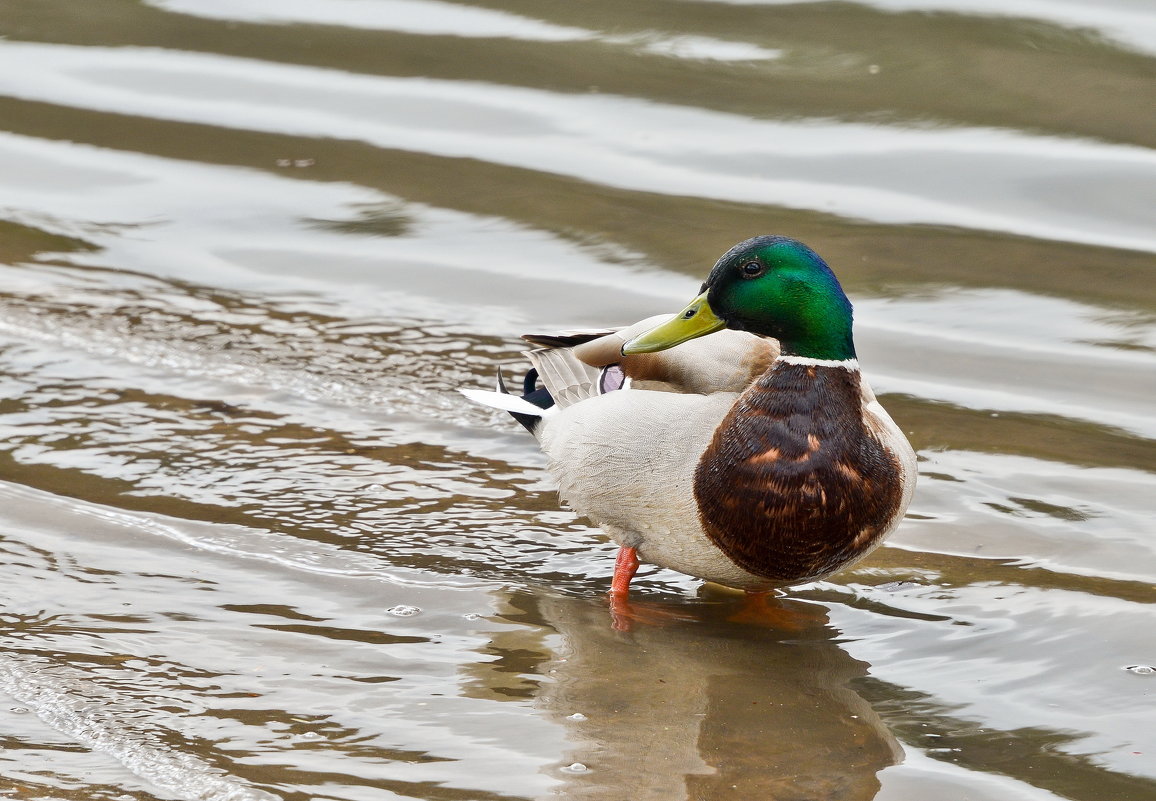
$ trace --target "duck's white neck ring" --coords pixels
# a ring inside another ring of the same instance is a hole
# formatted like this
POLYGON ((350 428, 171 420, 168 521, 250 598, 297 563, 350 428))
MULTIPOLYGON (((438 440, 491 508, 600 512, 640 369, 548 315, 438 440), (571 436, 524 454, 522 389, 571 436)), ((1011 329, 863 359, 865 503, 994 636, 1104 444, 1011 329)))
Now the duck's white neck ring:
POLYGON ((859 371, 859 364, 856 358, 841 360, 834 360, 822 359, 793 355, 781 355, 778 360, 786 364, 805 366, 835 367, 853 371, 859 371))

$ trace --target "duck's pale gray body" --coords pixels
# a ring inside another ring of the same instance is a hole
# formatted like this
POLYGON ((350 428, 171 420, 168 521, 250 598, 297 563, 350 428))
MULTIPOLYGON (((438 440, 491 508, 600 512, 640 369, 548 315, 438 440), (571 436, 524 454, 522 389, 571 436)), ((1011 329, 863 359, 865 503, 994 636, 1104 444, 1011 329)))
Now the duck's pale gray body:
POLYGON ((797 240, 769 234, 738 243, 717 260, 696 298, 673 317, 649 319, 623 330, 525 337, 540 348, 526 353, 535 369, 526 375, 525 395, 467 392, 472 398, 508 410, 540 440, 565 502, 604 529, 620 546, 610 593, 615 621, 630 617, 623 605, 640 560, 727 585, 757 591, 816 580, 853 564, 878 546, 904 515, 916 482, 914 451, 860 374, 852 335, 853 309, 834 274, 818 254, 797 240))
MULTIPOLYGON (((749 390, 760 366, 770 366, 778 354, 774 342, 742 332, 726 331, 688 342, 657 355, 667 363, 660 380, 630 382, 625 389, 599 394, 598 369, 578 359, 573 348, 547 348, 529 353, 552 396, 568 400, 543 418, 533 431, 550 459, 549 469, 558 481, 561 498, 574 510, 597 524, 621 545, 637 548, 641 560, 728 586, 755 590, 795 583, 757 575, 738 566, 705 532, 695 491, 695 474, 718 428, 744 391, 749 390), (699 378, 675 383, 672 377, 689 375, 699 378), (686 384, 696 385, 697 392, 686 392, 686 384)), ((885 530, 859 557, 865 556, 899 522, 910 500, 916 459, 907 441, 861 378, 863 421, 896 460, 903 475, 904 494, 885 530)), ((605 338, 606 353, 613 353, 637 330, 653 326, 658 320, 650 319, 605 338)), ((583 356, 599 352, 597 343, 586 343, 583 356)))

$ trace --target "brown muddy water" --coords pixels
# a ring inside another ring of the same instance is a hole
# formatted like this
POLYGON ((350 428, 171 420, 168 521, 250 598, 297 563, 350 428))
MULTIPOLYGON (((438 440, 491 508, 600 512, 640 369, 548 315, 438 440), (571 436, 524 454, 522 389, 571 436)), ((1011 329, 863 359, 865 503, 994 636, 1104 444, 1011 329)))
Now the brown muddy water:
POLYGON ((291 0, 0 0, 0 798, 129 801, 634 800, 1137 801, 1156 798, 1156 414, 1156 7, 1148 0, 867 0, 863 2, 291 0), (497 366, 518 364, 520 331, 629 322, 685 303, 715 258, 734 242, 762 232, 798 236, 828 257, 856 303, 861 363, 921 456, 921 481, 909 517, 886 546, 857 568, 789 593, 795 627, 736 623, 734 598, 674 573, 644 567, 634 596, 688 619, 612 632, 604 601, 615 548, 559 505, 535 444, 507 417, 470 405, 454 387, 490 385, 497 366))

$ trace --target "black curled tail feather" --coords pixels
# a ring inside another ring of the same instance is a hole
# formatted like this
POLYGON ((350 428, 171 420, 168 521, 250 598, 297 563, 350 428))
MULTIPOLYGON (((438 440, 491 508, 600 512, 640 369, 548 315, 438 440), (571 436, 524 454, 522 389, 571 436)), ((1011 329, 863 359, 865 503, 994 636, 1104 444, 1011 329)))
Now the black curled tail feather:
MULTIPOLYGON (((537 386, 538 374, 537 369, 531 368, 524 377, 522 399, 542 409, 549 409, 555 405, 555 401, 546 388, 537 386)), ((532 434, 542 418, 534 415, 510 411, 511 416, 532 434)), ((506 394, 510 394, 500 369, 497 374, 497 391, 506 394)))

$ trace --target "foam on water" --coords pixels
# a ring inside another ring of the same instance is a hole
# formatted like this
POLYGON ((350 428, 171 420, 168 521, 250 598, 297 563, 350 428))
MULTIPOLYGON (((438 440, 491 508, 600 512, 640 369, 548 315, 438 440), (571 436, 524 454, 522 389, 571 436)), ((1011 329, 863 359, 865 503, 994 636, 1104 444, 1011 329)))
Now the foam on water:
POLYGON ((145 725, 138 717, 116 714, 117 701, 111 692, 88 680, 72 668, 8 651, 0 654, 0 690, 26 706, 48 725, 87 748, 110 756, 139 778, 183 801, 278 801, 277 796, 250 786, 184 751, 174 751, 162 743, 180 737, 179 730, 160 730, 155 722, 145 725))

